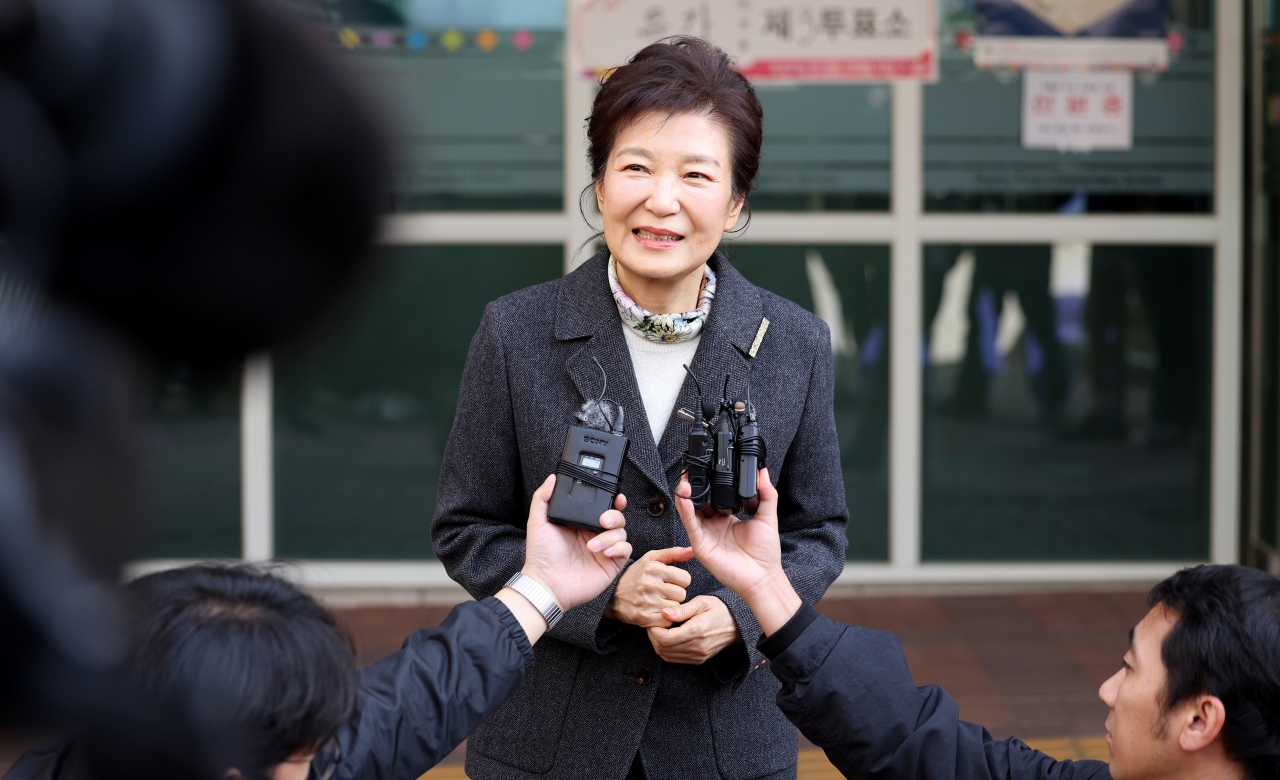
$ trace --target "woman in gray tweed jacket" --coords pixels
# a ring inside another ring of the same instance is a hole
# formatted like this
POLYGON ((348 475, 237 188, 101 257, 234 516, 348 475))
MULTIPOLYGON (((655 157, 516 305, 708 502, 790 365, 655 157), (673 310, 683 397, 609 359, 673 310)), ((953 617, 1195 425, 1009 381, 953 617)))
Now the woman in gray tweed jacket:
POLYGON ((691 425, 674 412, 697 407, 697 392, 680 365, 687 362, 707 393, 718 396, 729 373, 731 395, 740 397, 751 365, 751 393, 767 445, 769 473, 781 494, 780 519, 784 566, 797 591, 810 604, 818 600, 843 567, 847 518, 833 411, 833 370, 829 331, 819 318, 751 284, 716 250, 725 232, 734 226, 758 171, 762 116, 753 90, 721 51, 698 38, 681 38, 649 46, 607 78, 596 98, 588 126, 590 160, 607 248, 565 277, 491 302, 470 348, 454 424, 445 453, 433 532, 435 551, 453 578, 477 598, 492 595, 523 565, 523 507, 560 458, 567 426, 582 403, 601 393, 599 361, 609 379, 609 396, 625 409, 630 447, 620 480, 635 559, 598 599, 570 610, 536 648, 536 662, 518 691, 468 741, 467 773, 477 780, 795 778, 797 733, 773 703, 779 685, 756 646, 762 631, 749 608, 695 560, 672 502, 691 425))

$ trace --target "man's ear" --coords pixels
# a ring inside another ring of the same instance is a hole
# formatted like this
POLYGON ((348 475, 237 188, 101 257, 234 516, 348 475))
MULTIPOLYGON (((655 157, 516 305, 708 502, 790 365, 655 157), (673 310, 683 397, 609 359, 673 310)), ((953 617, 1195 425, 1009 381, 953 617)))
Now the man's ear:
POLYGON ((1188 753, 1202 750, 1210 745, 1218 738, 1225 723, 1225 707, 1218 697, 1208 694, 1202 694, 1191 699, 1181 710, 1181 714, 1175 717, 1181 721, 1182 725, 1178 738, 1180 748, 1188 753))

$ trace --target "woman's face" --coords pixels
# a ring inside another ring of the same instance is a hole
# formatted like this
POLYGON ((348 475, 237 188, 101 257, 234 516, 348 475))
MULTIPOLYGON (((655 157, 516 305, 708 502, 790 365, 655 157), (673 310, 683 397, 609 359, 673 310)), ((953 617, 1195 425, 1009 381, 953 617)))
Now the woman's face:
POLYGON ((620 133, 611 152, 602 181, 596 184, 597 203, 603 216, 605 240, 617 263, 630 273, 647 279, 679 281, 703 265, 721 241, 723 232, 735 226, 743 201, 733 198, 729 139, 720 124, 701 114, 645 114, 620 133))

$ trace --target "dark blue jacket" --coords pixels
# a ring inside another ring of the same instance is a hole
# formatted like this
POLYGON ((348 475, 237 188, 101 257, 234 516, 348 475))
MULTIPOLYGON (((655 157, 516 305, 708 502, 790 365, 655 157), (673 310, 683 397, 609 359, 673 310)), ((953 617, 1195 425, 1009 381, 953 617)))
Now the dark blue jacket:
POLYGON ((360 671, 361 701, 359 718, 339 735, 342 757, 334 780, 377 780, 417 778, 438 763, 472 733, 482 721, 518 689, 535 657, 524 630, 505 605, 491 596, 479 602, 460 604, 437 628, 421 629, 409 635, 400 651, 360 671))
POLYGON ((1096 761, 1058 761, 1014 738, 996 742, 982 726, 960 721, 958 704, 940 686, 915 686, 898 638, 891 633, 837 623, 819 616, 807 604, 781 629, 760 641, 759 649, 772 660, 771 668, 782 684, 776 702, 788 718, 812 742, 823 749, 834 765, 848 778, 895 780, 1111 780, 1107 763, 1096 761))
MULTIPOLYGON (((524 631, 507 607, 495 598, 458 605, 440 626, 416 631, 408 637, 400 651, 360 671, 361 703, 359 717, 338 735, 343 757, 334 776, 336 780, 375 780, 417 778, 445 757, 518 688, 535 657, 524 631)), ((63 739, 24 753, 2 780, 80 780, 89 776, 80 760, 73 740, 63 739)))

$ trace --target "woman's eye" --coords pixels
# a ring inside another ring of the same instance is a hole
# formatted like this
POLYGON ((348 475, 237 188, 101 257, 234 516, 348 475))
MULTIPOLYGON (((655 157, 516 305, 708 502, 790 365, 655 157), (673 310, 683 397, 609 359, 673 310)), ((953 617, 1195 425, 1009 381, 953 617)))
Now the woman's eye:
POLYGON ((703 179, 707 178, 705 175, 699 172, 690 172, 687 176, 703 179))
POLYGON ((636 164, 633 164, 626 166, 626 170, 636 172, 642 172, 644 168, 640 165, 636 164))

